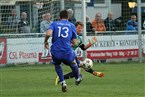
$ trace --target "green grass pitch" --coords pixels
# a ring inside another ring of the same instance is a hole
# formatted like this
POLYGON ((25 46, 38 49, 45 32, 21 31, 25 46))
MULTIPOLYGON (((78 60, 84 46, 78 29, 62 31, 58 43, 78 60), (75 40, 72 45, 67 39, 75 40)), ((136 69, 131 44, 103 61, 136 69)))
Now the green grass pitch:
MULTIPOLYGON (((61 86, 59 85, 55 86, 54 83, 56 75, 54 68, 52 64, 44 65, 24 66, 20 66, 4 67, 0 68, 0 97, 145 97, 145 63, 140 64, 135 62, 133 63, 118 63, 94 64, 94 69, 105 73, 105 77, 103 78, 96 77, 82 70, 83 78, 83 79, 82 83, 78 86, 75 85, 75 80, 73 79, 66 80, 68 87, 67 86, 68 90, 66 93, 61 92, 61 86)), ((64 73, 66 73, 70 71, 69 67, 64 65, 63 67, 64 73)))

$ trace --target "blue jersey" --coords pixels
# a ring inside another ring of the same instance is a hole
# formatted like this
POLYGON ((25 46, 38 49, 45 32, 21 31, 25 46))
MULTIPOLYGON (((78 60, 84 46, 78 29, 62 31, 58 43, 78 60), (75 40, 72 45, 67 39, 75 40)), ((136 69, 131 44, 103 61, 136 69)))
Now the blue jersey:
POLYGON ((53 55, 62 57, 59 55, 63 55, 64 56, 68 54, 73 51, 71 45, 70 45, 72 41, 72 39, 76 39, 77 38, 76 29, 74 25, 74 24, 71 23, 67 20, 62 20, 54 22, 50 25, 49 29, 53 30, 52 37, 51 53, 53 55))

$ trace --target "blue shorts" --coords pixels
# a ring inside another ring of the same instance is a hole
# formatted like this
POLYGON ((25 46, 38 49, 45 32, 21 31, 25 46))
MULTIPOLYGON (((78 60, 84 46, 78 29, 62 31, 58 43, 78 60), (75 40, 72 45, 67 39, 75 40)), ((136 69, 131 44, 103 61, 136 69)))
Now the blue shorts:
POLYGON ((60 65, 62 63, 66 64, 64 65, 69 65, 70 66, 75 59, 76 55, 74 51, 72 51, 68 53, 56 53, 58 54, 54 53, 56 54, 51 53, 52 55, 52 63, 55 65, 60 65))

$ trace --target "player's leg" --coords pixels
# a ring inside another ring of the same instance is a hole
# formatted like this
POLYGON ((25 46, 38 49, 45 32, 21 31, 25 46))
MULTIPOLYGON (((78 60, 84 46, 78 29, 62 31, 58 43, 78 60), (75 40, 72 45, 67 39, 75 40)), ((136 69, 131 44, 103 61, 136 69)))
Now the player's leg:
MULTIPOLYGON (((75 57, 75 61, 76 63, 78 68, 79 80, 76 80, 75 84, 78 85, 79 85, 82 80, 82 75, 80 74, 80 70, 79 66, 80 62, 77 58, 78 57, 75 57)), ((74 75, 75 77, 75 72, 74 75)))
MULTIPOLYGON (((69 79, 74 78, 74 73, 72 72, 70 72, 64 75, 64 79, 69 79)), ((79 77, 82 77, 82 74, 79 73, 79 77)), ((80 73, 80 68, 78 68, 79 70, 80 73)))
POLYGON ((84 62, 80 62, 79 67, 83 68, 84 70, 85 68, 85 71, 94 75, 94 76, 103 77, 104 77, 104 73, 103 72, 99 72, 94 70, 91 68, 86 68, 85 64, 82 63, 84 62))
POLYGON ((87 69, 84 70, 86 71, 94 75, 94 76, 103 77, 104 77, 104 73, 102 72, 98 72, 94 70, 91 68, 87 69))
MULTIPOLYGON (((70 72, 64 75, 64 78, 65 80, 68 79, 75 77, 75 75, 73 71, 70 72)), ((58 85, 60 82, 60 80, 58 76, 57 76, 55 80, 55 85, 58 85)), ((66 64, 70 64, 71 63, 63 62, 66 64)), ((77 62, 77 61, 76 60, 76 62, 77 62)))
POLYGON ((67 91, 67 87, 66 89, 67 85, 64 79, 63 72, 61 65, 61 61, 57 59, 53 56, 52 55, 53 62, 52 62, 54 65, 55 66, 55 70, 59 78, 60 82, 60 83, 62 86, 62 91, 65 92, 67 91))
MULTIPOLYGON (((75 76, 73 72, 70 72, 64 75, 64 77, 65 81, 67 79, 75 78, 73 77, 75 76)), ((55 80, 55 85, 58 85, 60 82, 58 75, 55 80)), ((79 77, 82 81, 82 74, 79 74, 79 77)), ((80 69, 79 67, 79 71, 80 73, 80 69)))
POLYGON ((75 59, 76 55, 75 57, 75 52, 74 51, 70 52, 67 56, 64 57, 64 63, 69 65, 72 70, 72 71, 74 74, 74 76, 76 80, 76 85, 78 85, 81 81, 79 77, 79 71, 78 66, 75 59))
POLYGON ((82 81, 83 79, 83 75, 82 77, 80 65, 82 62, 76 57, 75 59, 79 69, 79 77, 82 81))
POLYGON ((67 90, 66 86, 67 87, 66 83, 64 79, 63 73, 61 65, 55 65, 55 69, 57 73, 57 76, 58 74, 60 81, 61 86, 62 84, 62 91, 64 92, 68 91, 67 90))
POLYGON ((76 63, 75 62, 74 60, 70 66, 71 70, 72 69, 75 79, 76 79, 75 84, 78 85, 79 85, 82 79, 79 77, 79 69, 76 63))
MULTIPOLYGON (((74 77, 74 73, 72 72, 70 72, 64 75, 64 77, 65 81, 67 79, 73 78, 74 77)), ((60 82, 58 75, 55 80, 55 85, 58 85, 60 82)))
POLYGON ((64 79, 69 79, 74 77, 74 73, 72 72, 70 72, 64 75, 64 79))
POLYGON ((55 66, 55 70, 58 76, 59 76, 60 82, 61 84, 64 80, 64 78, 62 69, 61 65, 53 65, 55 66))
MULTIPOLYGON (((69 79, 74 77, 74 73, 72 72, 70 72, 64 75, 64 79, 69 79)), ((80 75, 80 70, 79 66, 80 62, 77 58, 77 56, 75 59, 78 67, 79 69, 79 73, 80 75)))

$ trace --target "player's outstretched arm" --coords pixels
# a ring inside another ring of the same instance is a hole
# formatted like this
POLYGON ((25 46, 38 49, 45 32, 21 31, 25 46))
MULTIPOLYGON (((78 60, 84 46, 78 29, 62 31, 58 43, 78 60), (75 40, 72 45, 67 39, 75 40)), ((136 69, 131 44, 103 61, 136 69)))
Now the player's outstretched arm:
POLYGON ((94 35, 92 38, 87 41, 90 43, 86 44, 88 45, 82 44, 79 46, 82 50, 86 50, 87 49, 97 42, 97 39, 94 35))
POLYGON ((97 39, 94 35, 92 38, 88 40, 89 42, 89 44, 87 45, 88 49, 90 47, 97 42, 97 39))

